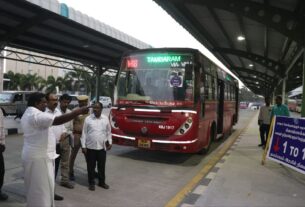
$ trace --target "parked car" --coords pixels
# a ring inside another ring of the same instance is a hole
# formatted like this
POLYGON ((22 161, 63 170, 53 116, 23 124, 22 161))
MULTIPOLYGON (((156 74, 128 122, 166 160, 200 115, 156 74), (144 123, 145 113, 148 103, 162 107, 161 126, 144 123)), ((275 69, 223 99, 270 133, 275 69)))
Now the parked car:
MULTIPOLYGON (((110 97, 105 96, 101 96, 100 95, 99 100, 103 105, 103 107, 107 107, 110 108, 112 106, 112 102, 110 97)), ((93 104, 95 101, 96 103, 96 98, 93 98, 90 103, 93 104)))
POLYGON ((27 106, 27 102, 29 97, 32 93, 35 93, 32 91, 4 91, 0 93, 0 107, 5 115, 16 115, 20 118, 23 114, 27 106))
POLYGON ((254 110, 258 110, 262 104, 261 103, 253 102, 251 104, 250 102, 248 108, 254 110))

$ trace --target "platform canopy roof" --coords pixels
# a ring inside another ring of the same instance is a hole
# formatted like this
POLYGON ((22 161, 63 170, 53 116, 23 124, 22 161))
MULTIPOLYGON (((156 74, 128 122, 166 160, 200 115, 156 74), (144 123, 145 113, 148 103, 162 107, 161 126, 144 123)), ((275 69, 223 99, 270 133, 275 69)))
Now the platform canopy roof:
POLYGON ((221 61, 250 89, 256 94, 269 95, 276 90, 278 94, 282 89, 283 78, 288 77, 286 92, 294 89, 302 84, 302 68, 305 34, 305 0, 169 0, 165 1, 161 0, 153 0, 158 4, 216 56, 221 61))
POLYGON ((0 50, 7 46, 32 51, 77 61, 90 66, 101 67, 117 67, 121 56, 125 51, 137 49, 147 48, 151 46, 124 33, 116 29, 77 11, 62 4, 55 0, 0 0, 0 50))

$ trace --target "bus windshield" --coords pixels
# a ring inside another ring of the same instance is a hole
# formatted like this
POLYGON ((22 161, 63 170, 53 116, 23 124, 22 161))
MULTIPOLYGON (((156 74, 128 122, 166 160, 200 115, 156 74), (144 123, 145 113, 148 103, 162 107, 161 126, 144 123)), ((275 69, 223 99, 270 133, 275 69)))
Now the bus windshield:
POLYGON ((118 78, 117 87, 117 104, 122 105, 149 105, 169 107, 192 107, 194 104, 194 79, 193 56, 192 54, 160 53, 148 54, 137 54, 128 56, 123 58, 118 78))

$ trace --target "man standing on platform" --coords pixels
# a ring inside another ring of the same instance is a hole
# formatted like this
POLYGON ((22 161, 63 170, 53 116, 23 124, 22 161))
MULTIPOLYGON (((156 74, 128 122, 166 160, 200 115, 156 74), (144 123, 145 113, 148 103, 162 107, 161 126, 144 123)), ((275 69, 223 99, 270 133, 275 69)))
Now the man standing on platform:
MULTIPOLYGON (((61 153, 60 142, 66 139, 66 130, 63 124, 61 125, 51 126, 49 129, 49 136, 50 140, 55 140, 55 142, 48 141, 48 155, 51 159, 55 159, 55 179, 56 179, 61 159, 61 153)), ((62 115, 62 114, 58 108, 57 109, 58 103, 58 98, 55 94, 49 93, 46 96, 47 104, 46 113, 48 113, 55 116, 55 117, 58 116, 62 115)), ((57 194, 54 194, 54 199, 59 201, 64 199, 63 197, 57 194)))
POLYGON ((4 116, 2 112, 2 110, 0 107, 0 201, 4 201, 8 199, 8 195, 4 194, 1 189, 2 189, 4 178, 5 170, 5 166, 4 162, 3 153, 5 150, 5 139, 4 122, 4 116))
POLYGON ((288 108, 286 105, 282 104, 282 98, 281 96, 277 96, 276 99, 276 105, 273 106, 271 113, 271 121, 274 115, 275 116, 285 116, 289 117, 290 116, 288 108))
POLYGON ((98 178, 99 182, 97 185, 105 189, 109 189, 109 186, 105 182, 105 171, 106 155, 106 151, 111 149, 112 143, 111 133, 111 129, 108 117, 102 114, 103 105, 99 102, 96 102, 93 106, 93 113, 85 119, 81 140, 82 150, 86 157, 87 165, 88 176, 89 190, 94 191, 95 189, 95 168, 97 162, 98 170, 98 178))
MULTIPOLYGON (((74 169, 74 165, 76 157, 81 146, 80 138, 81 138, 83 127, 84 122, 85 118, 89 115, 89 111, 87 114, 83 114, 76 117, 73 121, 73 144, 71 153, 70 157, 69 166, 69 174, 70 180, 74 181, 75 180, 74 169)), ((89 97, 85 95, 81 95, 77 97, 79 105, 79 107, 83 107, 88 105, 88 99, 89 97)))
MULTIPOLYGON (((64 124, 66 132, 65 133, 65 139, 60 140, 60 153, 61 161, 60 159, 61 173, 61 181, 60 185, 69 189, 73 189, 74 187, 69 180, 69 164, 70 150, 71 138, 72 140, 73 121, 70 121, 64 124)), ((68 105, 69 105, 72 99, 72 97, 67 94, 64 94, 60 97, 59 101, 60 103, 58 108, 62 115, 63 114, 69 113, 72 111, 68 109, 68 105)))
POLYGON ((53 125, 60 125, 73 119, 79 115, 88 113, 88 107, 79 108, 69 113, 57 117, 52 114, 44 112, 47 106, 47 102, 44 94, 36 92, 30 95, 27 108, 21 119, 21 126, 23 130, 24 143, 22 153, 22 161, 24 169, 24 173, 25 191, 28 207, 39 207, 43 206, 54 207, 54 194, 55 178, 54 159, 48 154, 51 141, 55 147, 56 141, 51 135, 50 137, 50 127, 53 125))
POLYGON ((260 127, 259 128, 260 132, 261 144, 257 145, 260 147, 265 147, 267 138, 268 138, 268 134, 270 126, 270 120, 271 110, 272 110, 270 106, 270 99, 269 97, 265 97, 265 106, 262 106, 260 109, 259 115, 258 118, 258 123, 260 127))

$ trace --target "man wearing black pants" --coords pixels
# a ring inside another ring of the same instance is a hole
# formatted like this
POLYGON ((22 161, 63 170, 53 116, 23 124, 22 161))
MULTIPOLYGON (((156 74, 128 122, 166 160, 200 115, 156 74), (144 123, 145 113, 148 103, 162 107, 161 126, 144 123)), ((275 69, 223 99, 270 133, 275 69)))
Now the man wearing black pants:
POLYGON ((260 109, 259 115, 258 118, 258 123, 260 127, 259 126, 261 142, 258 146, 261 147, 265 148, 266 142, 267 142, 268 134, 270 126, 270 118, 271 112, 270 101, 269 97, 265 97, 265 106, 262 106, 260 109))
POLYGON ((1 191, 3 184, 5 171, 5 167, 4 162, 3 153, 5 150, 5 139, 4 126, 3 121, 4 117, 1 108, 0 109, 0 201, 4 201, 8 199, 8 196, 4 193, 1 191))
POLYGON ((88 177, 89 187, 95 185, 95 172, 96 162, 97 164, 98 174, 99 184, 102 188, 104 186, 105 189, 107 189, 110 187, 106 184, 105 183, 105 173, 106 155, 106 151, 103 149, 101 150, 87 149, 86 154, 87 165, 88 177))
POLYGON ((86 156, 88 176, 89 190, 94 191, 95 189, 95 168, 97 162, 98 170, 98 177, 99 181, 98 186, 99 186, 105 189, 109 189, 109 186, 105 182, 105 171, 106 155, 106 151, 111 149, 112 144, 110 123, 107 116, 106 116, 101 113, 103 108, 102 103, 98 102, 93 105, 93 114, 85 118, 81 139, 82 151, 86 156))
POLYGON ((1 191, 3 185, 5 170, 4 162, 3 153, 5 149, 5 146, 1 144, 0 145, 0 201, 4 201, 8 199, 8 196, 4 193, 1 191))

